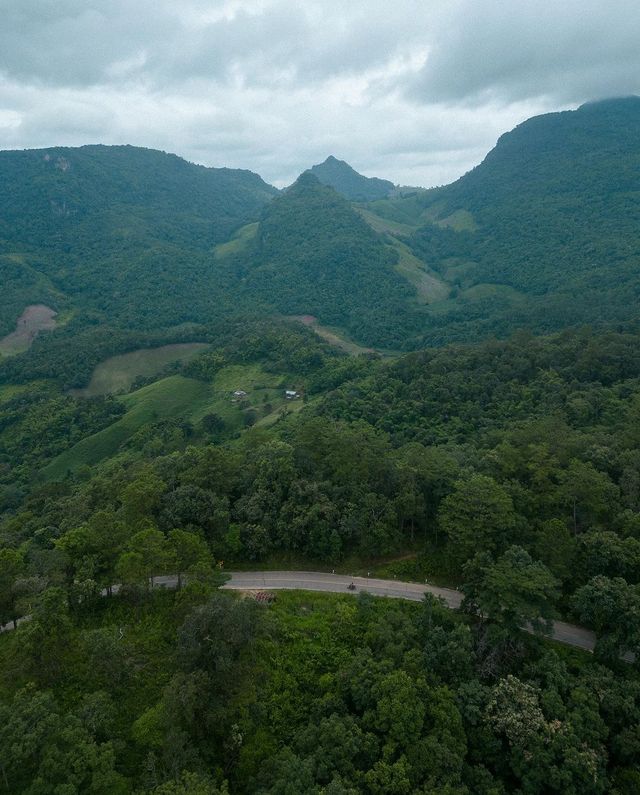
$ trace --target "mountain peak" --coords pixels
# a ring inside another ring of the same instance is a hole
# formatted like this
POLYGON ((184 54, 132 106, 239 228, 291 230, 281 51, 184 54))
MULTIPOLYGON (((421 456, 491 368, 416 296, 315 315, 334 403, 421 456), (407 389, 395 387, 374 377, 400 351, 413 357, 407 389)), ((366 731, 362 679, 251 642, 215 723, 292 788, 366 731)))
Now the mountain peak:
POLYGON ((306 173, 311 173, 322 183, 331 187, 351 201, 371 201, 384 198, 394 189, 394 184, 390 181, 377 178, 370 178, 360 174, 346 162, 337 158, 333 155, 329 155, 323 163, 315 165, 306 173))

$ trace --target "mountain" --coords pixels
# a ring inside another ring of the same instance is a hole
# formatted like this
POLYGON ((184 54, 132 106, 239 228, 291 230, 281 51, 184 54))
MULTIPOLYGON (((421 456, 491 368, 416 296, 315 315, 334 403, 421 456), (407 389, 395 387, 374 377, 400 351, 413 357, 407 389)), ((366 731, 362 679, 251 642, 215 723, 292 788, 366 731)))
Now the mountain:
POLYGON ((427 191, 389 192, 392 183, 365 178, 333 156, 304 174, 283 194, 248 171, 204 168, 164 153, 132 147, 95 146, 0 153, 0 183, 11 188, 0 192, 0 337, 12 330, 26 305, 42 303, 57 311, 62 320, 70 315, 95 325, 147 332, 246 314, 312 314, 323 323, 341 327, 370 347, 409 349, 494 336, 505 337, 520 327, 543 333, 581 324, 605 325, 635 322, 640 289, 640 98, 632 97, 587 104, 577 110, 543 115, 526 121, 502 137, 480 165, 449 186, 427 191), (369 196, 368 204, 354 208, 349 201, 369 196))
POLYGON ((27 303, 45 302, 57 309, 92 309, 125 326, 150 327, 200 319, 209 313, 211 294, 220 278, 211 268, 211 247, 228 239, 235 229, 257 218, 261 209, 278 191, 250 171, 208 168, 189 163, 175 155, 129 146, 86 146, 71 148, 0 152, 0 184, 11 188, 0 192, 0 277, 4 287, 0 300, 0 332, 9 330, 27 303))
POLYGON ((295 184, 264 208, 253 251, 244 255, 246 266, 243 297, 247 306, 262 301, 282 313, 316 315, 325 323, 342 326, 364 343, 388 346, 400 343, 406 332, 403 328, 403 316, 410 317, 410 306, 414 296, 413 288, 393 269, 398 257, 354 210, 348 201, 331 188, 321 184, 312 172, 304 172, 295 184))
POLYGON ((321 183, 332 187, 343 196, 351 201, 366 202, 384 198, 394 189, 394 184, 390 181, 377 178, 369 178, 360 174, 344 161, 339 160, 330 155, 324 162, 313 166, 310 170, 321 183))
POLYGON ((574 111, 548 114, 530 119, 502 137, 480 165, 451 185, 412 197, 376 203, 372 209, 386 217, 414 226, 404 230, 413 253, 439 274, 453 289, 450 299, 433 308, 420 344, 493 335, 503 336, 522 326, 543 333, 576 324, 626 322, 636 318, 640 279, 640 98, 631 97, 587 104, 574 111))

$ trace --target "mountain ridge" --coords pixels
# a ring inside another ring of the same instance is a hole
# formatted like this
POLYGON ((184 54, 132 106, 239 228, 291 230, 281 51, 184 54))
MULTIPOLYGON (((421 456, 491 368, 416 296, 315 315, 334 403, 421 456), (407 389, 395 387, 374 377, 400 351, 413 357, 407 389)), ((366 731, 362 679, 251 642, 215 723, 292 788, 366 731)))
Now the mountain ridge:
POLYGON ((366 202, 384 198, 394 190, 394 183, 375 177, 367 177, 359 173, 345 161, 337 159, 334 155, 329 155, 323 163, 314 165, 309 170, 320 182, 333 188, 339 193, 349 200, 366 202))

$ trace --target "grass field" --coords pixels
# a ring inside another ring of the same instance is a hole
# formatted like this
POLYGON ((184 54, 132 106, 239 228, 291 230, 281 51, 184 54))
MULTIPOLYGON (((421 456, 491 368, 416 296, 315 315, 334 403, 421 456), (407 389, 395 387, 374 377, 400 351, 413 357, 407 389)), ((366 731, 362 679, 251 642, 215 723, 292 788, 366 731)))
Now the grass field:
POLYGON ((55 328, 56 324, 55 320, 56 312, 43 304, 35 304, 27 307, 17 321, 15 331, 0 339, 0 355, 9 356, 24 352, 28 349, 39 332, 45 330, 51 330, 55 328))
POLYGON ((393 248, 398 252, 399 260, 395 267, 396 271, 406 278, 416 289, 418 300, 422 303, 432 303, 445 300, 451 291, 449 285, 436 275, 428 270, 426 265, 414 255, 405 244, 396 239, 393 243, 393 248))
POLYGON ((461 291, 456 298, 444 300, 430 305, 430 311, 435 314, 441 314, 449 312, 453 307, 468 306, 481 302, 489 300, 495 303, 500 302, 505 305, 515 306, 527 300, 525 296, 517 290, 507 285, 488 283, 480 283, 461 291))
POLYGON ((282 412, 297 410, 302 407, 302 401, 285 401, 284 389, 299 387, 285 376, 266 373, 259 365, 234 365, 222 369, 211 384, 177 375, 167 377, 119 398, 126 408, 126 413, 112 425, 78 443, 58 456, 41 471, 41 477, 47 480, 59 479, 85 465, 91 466, 113 456, 143 425, 165 419, 179 419, 192 422, 195 426, 208 414, 215 413, 222 419, 229 433, 244 428, 249 412, 256 412, 251 416, 257 425, 267 425, 278 420, 282 412), (232 400, 234 390, 243 390, 249 394, 240 402, 232 400))
POLYGON ((137 378, 153 376, 161 371, 168 364, 178 361, 186 361, 210 346, 204 343, 187 343, 169 345, 148 349, 141 349, 125 354, 112 357, 99 364, 94 371, 90 383, 85 389, 75 390, 73 394, 82 397, 92 397, 123 392, 128 392, 131 386, 137 378))
POLYGON ((460 209, 455 211, 450 215, 442 219, 436 220, 435 222, 438 226, 451 228, 455 231, 468 231, 472 232, 477 230, 478 226, 472 214, 466 210, 460 209))
MULTIPOLYGON (((398 236, 405 236, 414 232, 417 226, 382 217, 367 209, 357 208, 359 213, 366 222, 377 232, 389 235, 391 239, 391 245, 399 255, 399 261, 395 267, 396 271, 410 282, 416 289, 418 302, 427 304, 444 300, 449 296, 450 288, 437 274, 430 272, 426 265, 413 254, 408 247, 398 236)), ((457 216, 466 211, 460 211, 445 220, 450 223, 441 222, 441 225, 449 225, 455 228, 455 224, 471 223, 466 217, 457 216)))
POLYGON ((256 222, 244 226, 237 230, 232 239, 224 243, 217 245, 214 250, 215 257, 219 259, 238 252, 246 248, 255 236, 258 228, 258 223, 256 222))
POLYGON ((380 216, 370 210, 362 208, 356 208, 358 212, 361 216, 374 231, 381 233, 388 233, 396 235, 409 235, 414 232, 417 226, 412 225, 380 216))

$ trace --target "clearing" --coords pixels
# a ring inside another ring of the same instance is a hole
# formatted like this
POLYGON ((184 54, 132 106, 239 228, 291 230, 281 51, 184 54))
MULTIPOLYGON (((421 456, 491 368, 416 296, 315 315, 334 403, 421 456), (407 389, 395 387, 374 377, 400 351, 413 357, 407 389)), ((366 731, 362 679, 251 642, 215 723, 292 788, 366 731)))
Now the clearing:
POLYGON ((125 354, 114 356, 102 362, 95 368, 89 384, 86 388, 72 391, 74 395, 81 397, 93 397, 111 394, 128 392, 137 378, 154 376, 159 373, 169 364, 176 362, 185 362, 210 346, 205 343, 181 343, 146 349, 139 349, 125 354))
POLYGON ((55 318, 57 313, 49 307, 43 304, 34 304, 27 307, 17 321, 15 331, 0 339, 0 354, 7 356, 15 355, 28 350, 38 333, 45 330, 51 330, 55 328, 55 318))
POLYGON ((347 338, 342 330, 330 329, 319 324, 317 318, 311 315, 301 315, 299 316, 289 316, 285 319, 297 321, 310 328, 319 336, 330 344, 343 350, 351 355, 367 354, 376 353, 374 349, 362 346, 347 338))
POLYGON ((229 255, 237 253, 246 249, 255 237, 258 229, 259 224, 255 222, 246 225, 242 227, 234 233, 233 237, 228 241, 215 246, 214 253, 216 259, 222 259, 229 255))
POLYGON ((284 389, 300 387, 286 375, 266 373, 259 364, 251 365, 231 365, 220 370, 210 383, 178 375, 169 376, 119 398, 126 408, 126 413, 110 426, 82 440, 58 456, 41 470, 40 476, 47 480, 59 479, 83 466, 96 464, 116 454, 143 425, 168 419, 177 419, 197 424, 208 414, 217 414, 224 423, 225 431, 232 433, 252 424, 266 425, 277 421, 283 413, 299 410, 303 404, 302 400, 287 402, 284 396, 284 389), (234 401, 231 394, 236 390, 246 391, 248 396, 240 401, 234 401))
POLYGON ((418 302, 429 304, 444 300, 449 296, 450 286, 433 272, 429 270, 425 263, 416 257, 404 243, 394 237, 392 245, 399 255, 399 260, 395 267, 396 271, 409 281, 416 288, 418 302))
POLYGON ((426 264, 415 256, 404 242, 397 236, 408 236, 419 227, 380 216, 370 210, 362 208, 356 208, 360 215, 374 231, 386 235, 391 247, 396 250, 399 256, 399 260, 394 269, 412 284, 417 293, 417 299, 420 303, 427 304, 434 303, 444 300, 449 296, 450 288, 437 274, 430 270, 426 264))
POLYGON ((411 235, 418 227, 413 225, 395 220, 383 217, 367 209, 356 207, 356 210, 370 227, 375 231, 381 233, 387 233, 395 235, 411 235))

